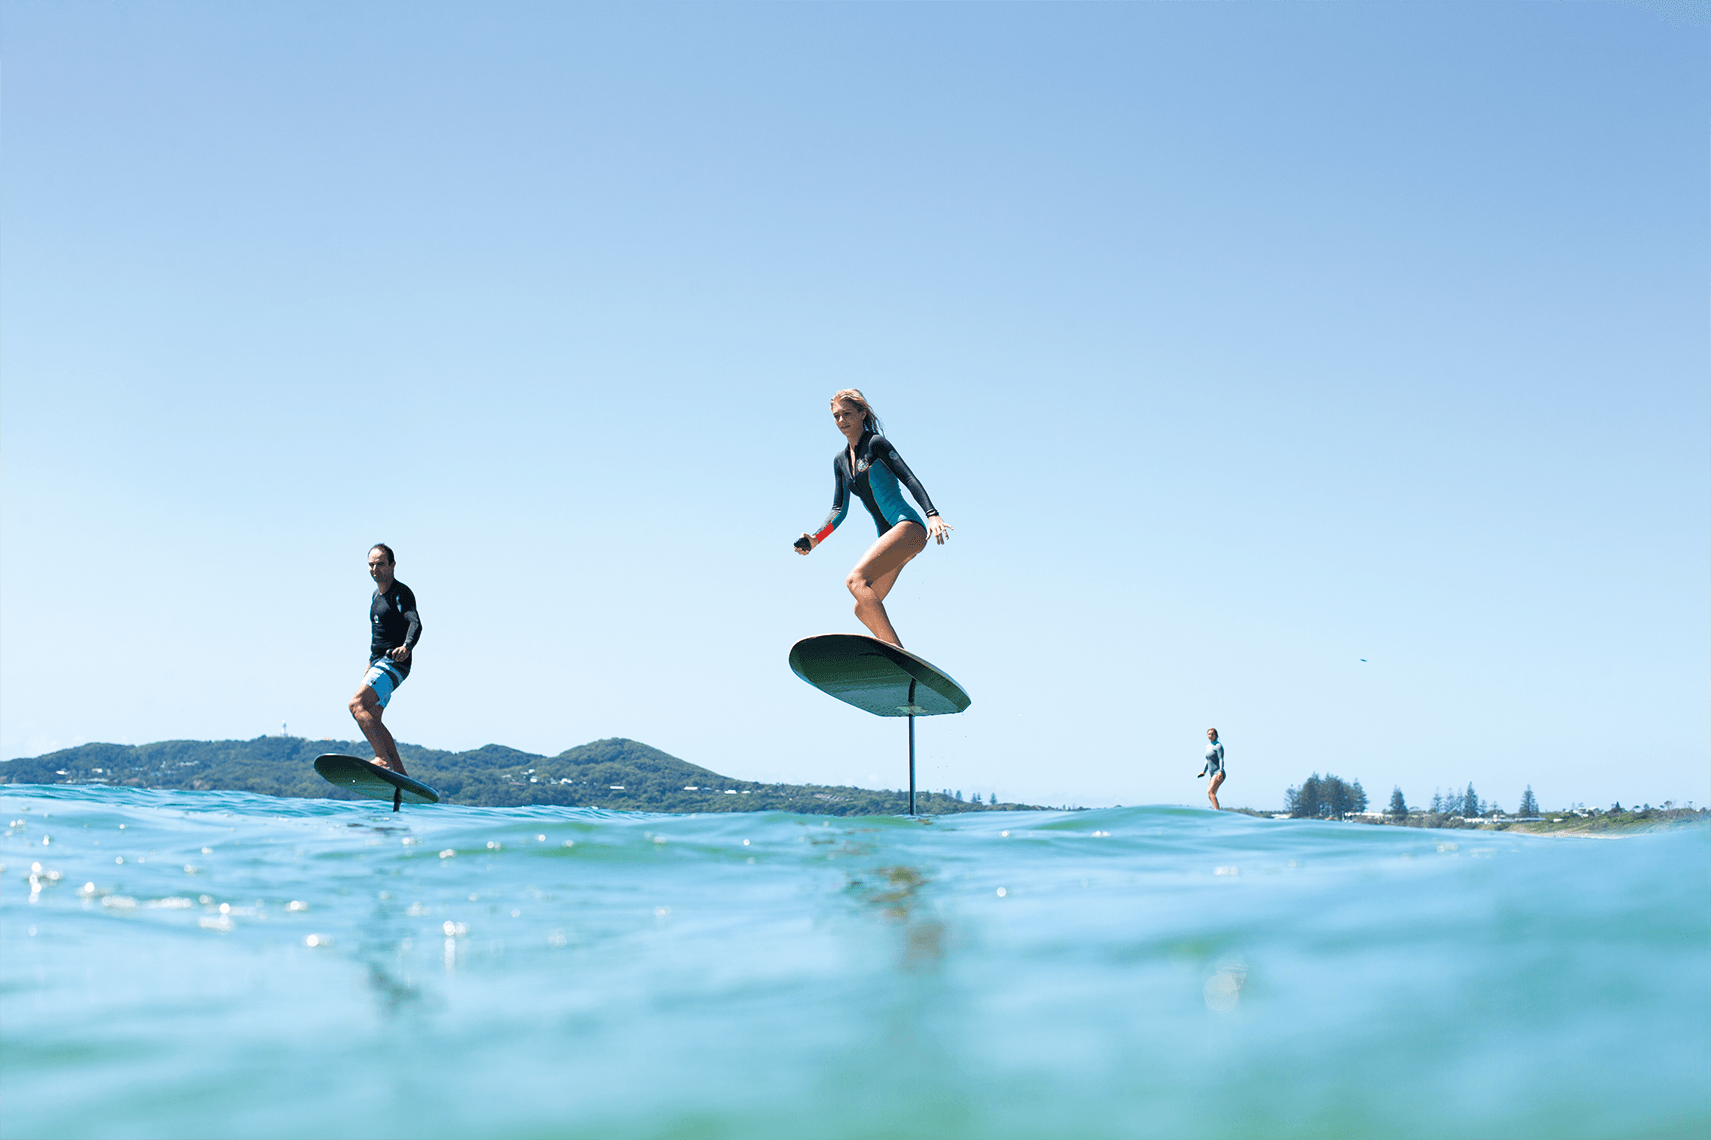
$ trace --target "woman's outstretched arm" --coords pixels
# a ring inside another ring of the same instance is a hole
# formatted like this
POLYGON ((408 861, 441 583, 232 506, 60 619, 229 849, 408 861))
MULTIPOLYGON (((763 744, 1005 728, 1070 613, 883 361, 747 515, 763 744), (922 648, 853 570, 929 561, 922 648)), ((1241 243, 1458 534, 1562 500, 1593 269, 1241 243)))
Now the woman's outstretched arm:
POLYGON ((849 484, 842 465, 834 458, 834 495, 831 510, 819 530, 811 534, 805 532, 794 542, 794 547, 799 554, 805 555, 831 534, 847 515, 849 508, 849 484))

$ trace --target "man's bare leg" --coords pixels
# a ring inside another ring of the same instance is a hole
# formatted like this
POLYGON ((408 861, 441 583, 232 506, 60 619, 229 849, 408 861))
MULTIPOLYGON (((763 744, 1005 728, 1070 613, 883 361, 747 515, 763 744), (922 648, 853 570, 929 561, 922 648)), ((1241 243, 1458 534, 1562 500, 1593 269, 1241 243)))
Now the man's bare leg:
POLYGON ((925 528, 905 520, 878 539, 846 578, 846 585, 855 599, 854 613, 876 638, 901 647, 902 643, 890 622, 883 601, 893 587, 902 568, 925 548, 928 539, 925 528))
POLYGON ((375 753, 375 763, 396 771, 400 774, 407 774, 396 747, 395 741, 381 719, 382 711, 377 694, 371 686, 364 685, 352 699, 349 705, 350 711, 375 753))
POLYGON ((1222 810, 1216 794, 1218 789, 1225 777, 1223 772, 1219 772, 1212 779, 1209 784, 1208 791, 1208 797, 1215 810, 1222 810))

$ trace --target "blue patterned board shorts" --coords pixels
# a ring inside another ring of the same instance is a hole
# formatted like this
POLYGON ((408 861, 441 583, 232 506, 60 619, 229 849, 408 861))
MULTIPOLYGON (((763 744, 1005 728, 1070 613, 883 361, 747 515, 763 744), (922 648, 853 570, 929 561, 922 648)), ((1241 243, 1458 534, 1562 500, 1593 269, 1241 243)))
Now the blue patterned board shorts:
POLYGON ((381 658, 371 664, 364 676, 363 683, 374 690, 377 696, 379 706, 384 710, 397 686, 403 683, 404 676, 389 659, 381 658))

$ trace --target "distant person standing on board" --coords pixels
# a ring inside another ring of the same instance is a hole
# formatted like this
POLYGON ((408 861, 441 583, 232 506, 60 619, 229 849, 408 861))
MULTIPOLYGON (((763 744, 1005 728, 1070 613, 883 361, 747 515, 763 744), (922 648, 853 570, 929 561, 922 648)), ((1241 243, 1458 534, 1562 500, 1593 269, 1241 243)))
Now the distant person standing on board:
POLYGON ((1208 797, 1215 810, 1221 810, 1216 792, 1225 779, 1224 750, 1223 746, 1219 741, 1218 730, 1210 727, 1207 731, 1208 744, 1205 754, 1205 763, 1199 776, 1210 777, 1207 792, 1208 797))
POLYGON ((861 392, 852 388, 837 391, 830 400, 834 423, 847 442, 834 458, 835 489, 831 512, 815 534, 803 533, 793 544, 799 554, 806 555, 826 539, 847 516, 852 498, 859 498, 875 522, 879 536, 846 578, 846 585, 855 600, 854 612, 875 638, 900 647, 902 643, 891 624, 883 603, 905 565, 926 548, 929 537, 942 546, 952 528, 942 520, 922 485, 882 433, 882 426, 861 392), (925 520, 905 502, 898 485, 905 486, 925 514, 925 520))
POLYGON ((371 600, 371 640, 369 669, 348 708, 374 751, 376 764, 406 774, 393 737, 382 721, 382 713, 394 692, 410 674, 412 650, 422 634, 422 625, 412 590, 394 577, 395 557, 389 545, 377 544, 368 552, 368 569, 377 586, 371 600))

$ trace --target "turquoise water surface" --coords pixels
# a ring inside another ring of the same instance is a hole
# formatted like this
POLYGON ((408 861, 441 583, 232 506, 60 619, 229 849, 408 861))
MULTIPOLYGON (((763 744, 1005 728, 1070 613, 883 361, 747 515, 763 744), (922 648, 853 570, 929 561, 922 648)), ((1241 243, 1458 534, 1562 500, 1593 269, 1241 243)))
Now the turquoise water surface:
POLYGON ((1711 833, 1701 829, 1609 841, 1267 820, 1173 807, 851 820, 776 814, 648 816, 563 808, 416 808, 219 793, 13 787, 0 805, 0 1135, 7 1137, 1678 1137, 1711 1132, 1711 833))

